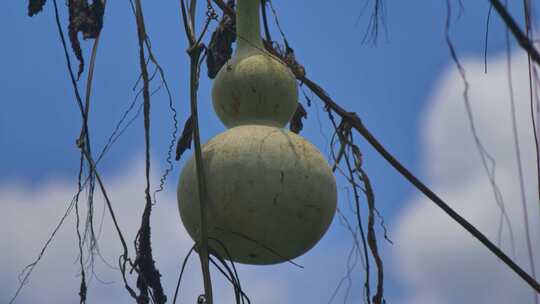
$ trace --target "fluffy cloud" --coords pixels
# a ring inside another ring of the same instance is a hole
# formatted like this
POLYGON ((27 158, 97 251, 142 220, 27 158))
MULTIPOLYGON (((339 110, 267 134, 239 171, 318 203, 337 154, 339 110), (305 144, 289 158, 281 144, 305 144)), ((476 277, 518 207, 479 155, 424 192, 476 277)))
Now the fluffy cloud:
MULTIPOLYGON (((397 242, 393 260, 400 277, 409 287, 405 303, 532 303, 532 292, 520 278, 508 269, 466 232, 421 195, 412 199, 394 227, 397 242)), ((423 161, 430 185, 454 208, 474 224, 492 240, 497 243, 500 211, 495 202, 493 192, 485 173, 471 133, 463 99, 463 83, 454 66, 450 66, 441 79, 424 114, 421 129, 423 140, 423 161)), ((530 270, 527 254, 517 167, 513 142, 507 73, 505 55, 489 59, 489 71, 485 75, 482 58, 470 58, 463 61, 470 85, 470 98, 479 135, 486 148, 496 160, 496 178, 501 191, 512 226, 515 240, 515 258, 524 269, 530 270)), ((512 56, 517 121, 524 169, 526 198, 528 206, 532 243, 538 274, 540 259, 540 230, 534 143, 530 118, 528 95, 527 61, 521 52, 512 56)), ((501 240, 502 246, 512 257, 508 228, 505 224, 501 240)))

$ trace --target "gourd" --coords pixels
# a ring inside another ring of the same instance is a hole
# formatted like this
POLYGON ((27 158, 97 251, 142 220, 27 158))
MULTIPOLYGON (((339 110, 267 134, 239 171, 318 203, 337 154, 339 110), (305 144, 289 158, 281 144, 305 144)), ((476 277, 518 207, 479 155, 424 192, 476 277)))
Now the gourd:
POLYGON ((213 85, 212 94, 214 108, 218 116, 227 127, 250 123, 259 124, 267 124, 282 127, 290 120, 297 107, 298 93, 294 76, 284 64, 266 52, 260 37, 258 10, 260 0, 237 1, 237 46, 234 56, 218 73, 213 85))
MULTIPOLYGON (((271 264, 283 262, 297 257, 311 249, 322 237, 327 230, 334 216, 337 200, 335 179, 325 159, 313 145, 301 137, 283 128, 289 121, 297 106, 298 91, 295 79, 287 66, 264 50, 260 36, 259 15, 260 0, 237 0, 237 48, 234 56, 219 72, 213 84, 212 95, 214 108, 220 119, 229 129, 210 140, 202 149, 202 160, 207 179, 208 198, 207 215, 209 246, 213 252, 224 258, 237 262, 251 264, 271 264)), ((182 171, 178 187, 178 204, 182 221, 189 235, 195 240, 200 239, 200 207, 195 160, 192 156, 182 171)))

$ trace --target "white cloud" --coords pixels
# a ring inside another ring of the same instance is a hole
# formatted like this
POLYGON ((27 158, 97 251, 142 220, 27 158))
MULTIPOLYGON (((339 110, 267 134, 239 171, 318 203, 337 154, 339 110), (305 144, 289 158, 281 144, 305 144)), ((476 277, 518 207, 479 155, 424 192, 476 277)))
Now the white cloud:
MULTIPOLYGON (((405 303, 532 303, 532 292, 519 277, 509 270, 486 249, 424 197, 419 195, 412 199, 394 227, 397 242, 393 260, 400 277, 409 287, 405 303)), ((463 102, 463 83, 454 66, 450 66, 441 79, 424 114, 421 130, 423 138, 423 161, 430 185, 454 208, 474 224, 496 243, 500 212, 495 202, 492 190, 481 165, 480 158, 473 141, 463 102)), ((489 73, 484 74, 483 58, 470 58, 463 61, 470 84, 470 98, 479 135, 487 149, 497 161, 496 178, 501 189, 513 227, 516 244, 516 259, 523 268, 529 271, 516 162, 513 141, 505 56, 489 59, 489 73)), ((537 268, 540 263, 540 238, 539 207, 536 186, 535 156, 528 97, 527 59, 520 53, 512 58, 519 133, 533 246, 537 268)), ((505 226, 502 242, 505 251, 511 254, 508 230, 505 226)))
MULTIPOLYGON (((59 219, 76 190, 74 181, 52 181, 35 187, 23 184, 0 184, 0 220, 2 252, 0 256, 0 303, 7 303, 18 285, 17 274, 34 259, 59 219)), ((237 265, 243 287, 253 303, 317 303, 329 299, 335 285, 343 274, 344 268, 342 257, 346 257, 348 248, 336 246, 337 235, 344 231, 334 226, 329 235, 311 252, 296 260, 306 268, 300 269, 289 264, 270 266, 251 266, 237 265)), ((75 217, 70 215, 31 277, 29 283, 23 290, 16 303, 74 303, 78 302, 79 278, 77 241, 75 231, 75 217)), ((152 217, 152 231, 153 251, 157 266, 163 276, 162 282, 171 302, 180 266, 184 257, 193 243, 181 225, 174 192, 177 176, 173 174, 168 185, 170 189, 159 196, 158 204, 154 207, 152 217)), ((132 239, 139 225, 144 202, 143 161, 133 161, 128 169, 122 170, 115 176, 104 177, 121 227, 126 237, 131 255, 133 257, 132 239)), ((118 271, 107 267, 101 261, 96 260, 96 272, 100 279, 111 284, 102 284, 93 278, 88 293, 88 303, 132 303, 123 286, 118 271)), ((198 257, 193 255, 187 267, 178 303, 194 303, 198 295, 202 293, 202 281, 198 257)), ((106 215, 100 242, 101 251, 108 262, 116 266, 121 247, 109 216, 106 215)), ((218 272, 213 271, 214 292, 220 303, 234 303, 233 291, 218 272)), ((100 194, 96 200, 96 223, 100 221, 103 204, 100 194)))
MULTIPOLYGON (((0 302, 6 302, 14 292, 18 283, 17 275, 25 265, 33 261, 75 193, 76 187, 75 181, 68 183, 64 181, 52 181, 34 188, 28 185, 0 185, 0 202, 3 211, 0 215, 0 219, 4 232, 0 237, 3 253, 0 263, 1 280, 0 293, 0 302)), ((79 284, 78 251, 75 229, 75 218, 73 212, 68 218, 50 246, 43 259, 35 269, 29 283, 22 292, 16 303, 69 303, 76 302, 79 284)), ((184 256, 190 246, 190 240, 180 227, 179 218, 173 196, 167 193, 162 195, 159 204, 153 211, 153 242, 161 249, 156 251, 159 267, 168 280, 177 273, 168 269, 175 270, 179 262, 175 257, 184 256)), ((135 162, 135 166, 119 175, 107 179, 108 190, 121 226, 126 236, 129 248, 133 254, 132 240, 139 223, 144 204, 142 172, 141 162, 135 162)), ((99 259, 96 263, 96 272, 99 278, 107 282, 115 282, 108 285, 101 284, 93 277, 89 293, 90 303, 113 303, 126 298, 127 294, 120 283, 119 271, 106 267, 99 259)), ((121 247, 109 216, 106 214, 99 244, 102 254, 110 264, 116 266, 121 247)), ((103 208, 103 202, 101 195, 97 195, 96 228, 99 224, 103 208)), ((84 198, 80 204, 84 206, 84 198)))

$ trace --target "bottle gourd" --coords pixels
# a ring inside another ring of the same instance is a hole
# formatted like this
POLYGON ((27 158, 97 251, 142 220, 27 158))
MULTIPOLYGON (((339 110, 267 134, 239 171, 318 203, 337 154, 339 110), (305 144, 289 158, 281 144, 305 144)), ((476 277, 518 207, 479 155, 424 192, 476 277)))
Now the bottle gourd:
MULTIPOLYGON (((260 35, 259 14, 260 0, 237 0, 237 46, 234 56, 220 70, 213 84, 212 92, 213 106, 219 118, 229 129, 213 138, 202 147, 202 158, 207 180, 208 197, 207 208, 209 247, 223 258, 246 264, 276 264, 295 258, 310 250, 322 237, 327 230, 334 216, 337 200, 337 194, 334 176, 325 159, 313 145, 303 138, 285 129, 297 106, 298 90, 294 76, 285 64, 264 50, 260 35)), ((182 171, 178 187, 178 204, 182 221, 189 235, 195 240, 200 239, 200 204, 197 183, 195 160, 192 156, 182 171)))

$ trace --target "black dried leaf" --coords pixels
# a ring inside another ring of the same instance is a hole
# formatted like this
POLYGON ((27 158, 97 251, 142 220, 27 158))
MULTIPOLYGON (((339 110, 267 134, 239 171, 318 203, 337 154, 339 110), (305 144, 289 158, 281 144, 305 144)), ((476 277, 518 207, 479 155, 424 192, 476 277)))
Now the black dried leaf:
POLYGON ((178 142, 176 152, 176 160, 179 160, 184 152, 188 149, 190 149, 193 135, 193 121, 191 116, 186 120, 182 134, 178 142))
POLYGON ((32 17, 42 11, 43 8, 46 2, 46 0, 29 0, 28 7, 28 16, 32 17))
POLYGON ((84 40, 97 38, 102 28, 103 24, 104 6, 101 0, 94 0, 90 6, 86 0, 69 0, 68 4, 69 10, 69 24, 68 29, 71 45, 74 53, 79 62, 78 79, 84 70, 84 60, 80 44, 78 37, 78 33, 81 32, 84 40))
POLYGON ((150 303, 150 294, 152 295, 153 303, 160 304, 166 303, 167 299, 161 283, 161 275, 155 264, 153 257, 151 239, 150 217, 152 208, 151 202, 147 200, 147 204, 143 212, 141 226, 138 232, 135 244, 136 246, 137 256, 135 260, 134 265, 138 271, 137 286, 141 293, 137 297, 137 303, 150 303))
POLYGON ((307 119, 307 113, 305 109, 301 103, 298 103, 297 109, 296 110, 291 120, 290 125, 290 130, 295 133, 298 134, 303 128, 303 123, 302 119, 307 119))
MULTIPOLYGON (((219 25, 213 33, 211 39, 208 49, 208 54, 206 62, 207 64, 208 76, 210 79, 214 79, 221 68, 232 56, 233 50, 232 45, 236 40, 236 27, 235 20, 228 15, 224 14, 219 24, 219 25)), ((230 0, 226 3, 229 7, 234 8, 234 0, 230 0)))

